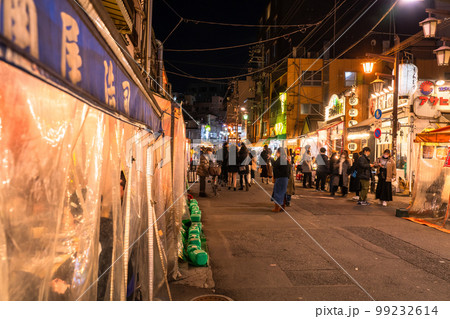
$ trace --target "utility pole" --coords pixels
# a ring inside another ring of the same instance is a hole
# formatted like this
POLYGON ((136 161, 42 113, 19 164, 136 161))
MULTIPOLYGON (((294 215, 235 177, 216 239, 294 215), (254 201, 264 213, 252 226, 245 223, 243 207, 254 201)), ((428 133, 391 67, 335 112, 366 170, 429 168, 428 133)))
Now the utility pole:
MULTIPOLYGON (((398 49, 395 55, 395 60, 394 67, 395 71, 394 78, 393 106, 392 129, 392 157, 396 164, 397 145, 397 141, 398 119, 398 109, 399 75, 400 51, 399 53, 398 49)), ((399 47, 400 42, 399 37, 395 34, 395 47, 399 47)))

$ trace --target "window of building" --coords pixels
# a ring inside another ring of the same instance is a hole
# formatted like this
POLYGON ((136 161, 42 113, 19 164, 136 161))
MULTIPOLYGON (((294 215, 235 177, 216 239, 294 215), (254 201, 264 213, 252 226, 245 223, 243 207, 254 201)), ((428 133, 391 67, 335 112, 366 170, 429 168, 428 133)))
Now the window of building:
POLYGON ((322 72, 320 71, 306 71, 303 77, 303 85, 306 86, 322 86, 322 72))
POLYGON ((301 104, 301 114, 319 114, 319 110, 320 106, 319 104, 301 104))
POLYGON ((350 87, 354 85, 356 85, 357 79, 357 73, 355 72, 345 72, 345 85, 346 87, 350 87))

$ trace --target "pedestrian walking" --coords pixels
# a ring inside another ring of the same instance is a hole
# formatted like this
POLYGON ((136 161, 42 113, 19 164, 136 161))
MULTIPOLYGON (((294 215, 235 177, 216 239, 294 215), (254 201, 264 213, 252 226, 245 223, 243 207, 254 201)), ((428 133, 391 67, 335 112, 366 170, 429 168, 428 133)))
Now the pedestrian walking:
POLYGON ((390 155, 390 150, 386 149, 383 153, 383 156, 377 159, 376 164, 378 171, 378 182, 376 190, 376 199, 379 199, 382 206, 386 207, 388 201, 392 201, 392 181, 395 181, 396 175, 396 166, 394 161, 390 155))
POLYGON ((320 191, 325 191, 325 186, 326 182, 329 172, 329 160, 327 155, 326 154, 326 150, 323 146, 320 150, 320 154, 318 154, 316 158, 317 168, 316 172, 317 176, 316 183, 316 190, 319 191, 319 187, 320 187, 320 191))
POLYGON ((241 148, 239 149, 238 156, 239 171, 240 179, 240 186, 239 190, 243 190, 244 189, 244 185, 245 183, 245 188, 247 192, 249 189, 249 180, 248 182, 249 166, 250 160, 249 156, 249 152, 245 144, 242 144, 241 148))
POLYGON ((268 175, 269 155, 269 150, 268 145, 264 145, 263 151, 261 152, 260 156, 262 161, 260 166, 261 168, 261 172, 260 176, 263 184, 266 180, 267 185, 269 183, 268 180, 269 175, 268 175))
POLYGON ((228 148, 229 146, 228 142, 224 142, 226 143, 223 143, 222 152, 222 156, 221 167, 222 169, 220 178, 223 184, 221 185, 227 185, 228 183, 228 166, 229 156, 229 152, 228 148))
POLYGON ((236 190, 237 179, 238 169, 239 171, 238 164, 238 160, 237 162, 238 154, 237 145, 235 144, 230 144, 228 150, 229 150, 228 155, 228 190, 229 190, 233 187, 235 192, 236 190))
POLYGON ((254 151, 253 151, 249 153, 249 155, 251 158, 251 166, 250 164, 251 172, 251 176, 250 185, 256 183, 255 179, 257 168, 257 157, 254 151))
POLYGON ((358 205, 362 205, 365 206, 370 205, 367 200, 367 197, 369 189, 370 181, 372 173, 371 170, 374 165, 370 163, 370 159, 369 158, 371 151, 369 147, 364 147, 362 151, 362 155, 358 158, 357 167, 357 177, 360 181, 361 187, 359 198, 358 205))
POLYGON ((272 211, 273 212, 280 212, 281 208, 285 209, 285 198, 287 190, 288 183, 289 177, 289 165, 286 157, 287 157, 285 150, 282 148, 277 149, 277 158, 275 162, 273 167, 274 179, 274 183, 272 199, 276 205, 272 211))
POLYGON ((206 192, 206 179, 209 175, 209 158, 208 154, 212 154, 212 150, 203 148, 201 152, 200 159, 200 163, 198 167, 197 168, 197 174, 200 178, 200 189, 199 196, 202 197, 207 197, 206 192))
POLYGON ((294 173, 295 171, 293 167, 292 161, 292 157, 288 157, 289 176, 287 190, 286 194, 286 198, 285 202, 287 207, 291 206, 291 198, 295 193, 295 178, 294 173))
POLYGON ((268 165, 267 169, 268 173, 268 185, 273 179, 273 166, 275 161, 273 157, 272 156, 272 150, 269 148, 268 156, 269 155, 268 161, 268 165))
POLYGON ((344 150, 341 155, 338 161, 335 161, 333 165, 332 183, 331 196, 334 196, 337 191, 340 186, 341 190, 342 198, 346 196, 348 192, 348 186, 349 182, 348 175, 348 171, 351 166, 350 160, 349 158, 348 151, 344 150))
POLYGON ((309 189, 310 188, 314 187, 312 185, 312 158, 310 148, 309 146, 306 146, 306 149, 303 155, 302 160, 303 183, 303 187, 306 188, 306 184, 308 184, 309 189))
POLYGON ((361 189, 360 181, 357 177, 357 163, 359 156, 360 155, 357 152, 353 153, 353 161, 352 165, 349 170, 350 180, 349 192, 355 193, 355 196, 351 199, 355 200, 359 200, 359 193, 361 189))

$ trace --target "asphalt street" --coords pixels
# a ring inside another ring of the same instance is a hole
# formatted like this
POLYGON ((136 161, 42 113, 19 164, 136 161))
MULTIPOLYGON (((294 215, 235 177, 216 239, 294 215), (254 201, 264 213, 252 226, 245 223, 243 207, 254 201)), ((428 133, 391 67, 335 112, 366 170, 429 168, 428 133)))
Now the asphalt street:
POLYGON ((203 229, 207 237, 214 288, 194 290, 178 285, 174 294, 178 300, 187 299, 192 295, 212 292, 228 296, 235 300, 432 300, 450 300, 450 235, 394 216, 396 207, 408 207, 409 197, 394 197, 394 202, 387 207, 382 207, 371 197, 372 205, 366 207, 358 206, 351 198, 331 197, 327 194, 297 186, 296 194, 286 212, 272 213, 273 203, 269 200, 273 185, 255 184, 247 192, 222 188, 217 197, 213 197, 208 183, 209 198, 198 198, 198 184, 191 188, 191 192, 198 201, 202 212, 203 229))

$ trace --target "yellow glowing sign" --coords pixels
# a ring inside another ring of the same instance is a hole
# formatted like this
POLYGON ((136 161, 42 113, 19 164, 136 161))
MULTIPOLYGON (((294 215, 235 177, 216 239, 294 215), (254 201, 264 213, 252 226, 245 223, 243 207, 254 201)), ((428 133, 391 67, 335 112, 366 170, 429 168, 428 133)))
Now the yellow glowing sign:
POLYGON ((280 93, 281 108, 281 112, 283 113, 285 112, 286 98, 286 93, 280 93))
POLYGON ((281 135, 283 134, 283 130, 284 126, 283 123, 276 123, 275 125, 275 129, 274 127, 276 135, 281 135))

